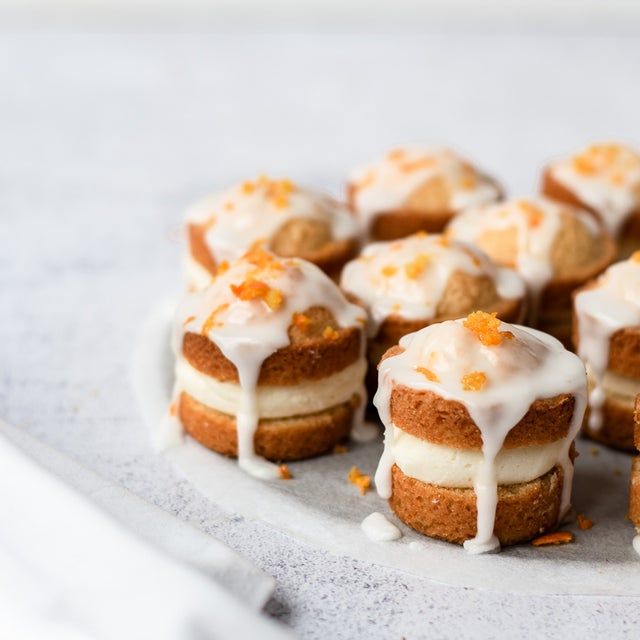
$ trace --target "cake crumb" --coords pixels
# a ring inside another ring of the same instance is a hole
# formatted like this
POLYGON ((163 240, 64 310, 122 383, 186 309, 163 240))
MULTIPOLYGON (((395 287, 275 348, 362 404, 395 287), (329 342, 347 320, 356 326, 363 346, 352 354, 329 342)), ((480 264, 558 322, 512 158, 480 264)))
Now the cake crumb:
POLYGON ((287 465, 285 464, 281 464, 278 469, 279 474, 281 479, 285 480, 289 480, 293 478, 293 476, 290 471, 287 465))
POLYGON ((594 522, 583 514, 577 514, 577 521, 578 527, 582 530, 588 530, 592 528, 594 524, 594 522))
POLYGON ((348 452, 348 448, 346 445, 340 444, 336 444, 333 448, 332 453, 337 455, 346 453, 348 452))
POLYGON ((558 531, 550 533, 538 537, 532 540, 531 544, 536 547, 541 546, 546 546, 567 544, 573 542, 574 538, 573 533, 566 531, 558 531))
POLYGON ((359 491, 361 495, 365 495, 365 494, 371 485, 371 477, 363 473, 357 466, 353 466, 350 470, 348 474, 348 481, 357 486, 359 491))
POLYGON ((485 373, 481 371, 474 371, 462 376, 461 381, 462 387, 464 391, 471 391, 473 392, 480 391, 487 385, 487 377, 485 373))

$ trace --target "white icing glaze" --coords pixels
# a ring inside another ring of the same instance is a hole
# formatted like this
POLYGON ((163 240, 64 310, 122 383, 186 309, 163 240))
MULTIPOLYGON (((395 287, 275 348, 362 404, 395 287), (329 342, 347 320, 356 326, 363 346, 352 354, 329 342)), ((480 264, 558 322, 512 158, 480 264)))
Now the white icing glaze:
POLYGON ((366 228, 376 214, 401 208, 415 191, 432 178, 442 178, 450 192, 450 198, 447 209, 454 213, 467 207, 495 201, 500 197, 500 192, 496 184, 480 173, 465 160, 449 149, 438 147, 408 146, 392 150, 374 163, 356 169, 349 175, 349 182, 354 191, 354 205, 366 228))
POLYGON ((626 327, 640 326, 640 261, 632 257, 628 260, 611 265, 598 280, 595 287, 577 293, 574 303, 579 333, 578 355, 588 364, 592 386, 589 396, 589 427, 595 431, 602 427, 602 407, 607 397, 603 384, 608 365, 610 338, 615 332, 626 327))
MULTIPOLYGON (((483 461, 482 451, 455 448, 422 440, 394 426, 392 448, 394 461, 404 474, 425 483, 454 488, 473 488, 475 479, 483 461)), ((545 444, 503 449, 496 455, 495 466, 497 485, 507 485, 529 482, 543 475, 554 467, 564 444, 562 440, 545 444)))
POLYGON ((192 257, 191 253, 189 253, 185 256, 183 269, 186 279, 188 288, 191 290, 202 289, 206 287, 211 283, 213 276, 208 270, 192 257))
POLYGON ((399 539, 402 535, 400 529, 392 523, 380 512, 373 512, 362 521, 361 527, 367 537, 372 541, 381 542, 391 541, 399 539))
POLYGON ((636 535, 633 540, 632 545, 637 554, 640 555, 640 535, 636 535))
MULTIPOLYGON (((241 390, 240 406, 236 416, 238 439, 238 460, 240 467, 254 476, 267 479, 278 477, 278 467, 256 455, 254 451, 254 436, 259 417, 257 385, 262 364, 270 355, 289 344, 288 330, 294 314, 304 312, 314 306, 321 306, 331 311, 339 327, 363 326, 363 311, 361 307, 349 303, 335 284, 317 267, 303 260, 295 259, 279 259, 265 252, 254 252, 233 263, 227 271, 218 275, 207 289, 187 294, 179 306, 174 337, 174 348, 177 355, 181 353, 184 332, 202 333, 218 346, 224 356, 236 366, 241 390), (268 305, 267 298, 242 299, 232 290, 253 279, 265 284, 268 290, 277 294, 276 304, 268 305)), ((364 334, 360 354, 364 358, 364 334)))
POLYGON ((569 455, 570 447, 580 427, 586 404, 586 376, 584 366, 578 357, 564 349, 560 342, 544 333, 524 327, 502 324, 501 332, 510 331, 514 337, 494 346, 486 346, 459 320, 435 324, 401 338, 400 345, 405 351, 381 362, 379 369, 379 385, 374 402, 385 428, 385 446, 375 477, 376 486, 380 497, 391 497, 391 469, 395 462, 393 452, 393 427, 390 410, 390 401, 393 385, 401 385, 418 390, 429 390, 447 399, 462 403, 481 432, 483 460, 475 478, 474 488, 478 507, 477 536, 465 543, 465 548, 472 553, 483 552, 496 548, 498 542, 493 534, 498 488, 495 460, 509 431, 521 420, 535 400, 554 397, 564 393, 572 394, 576 401, 570 429, 556 460, 562 468, 564 476, 560 513, 561 517, 569 509, 573 474, 573 467, 569 455), (484 372, 487 384, 480 391, 464 391, 461 378, 471 372, 484 372), (429 379, 415 367, 425 367, 437 377, 436 381, 429 379))
MULTIPOLYGON (((516 199, 503 203, 470 209, 461 213, 452 220, 447 229, 448 237, 477 245, 484 233, 506 231, 513 228, 516 233, 516 247, 515 264, 506 266, 513 266, 526 282, 531 301, 530 320, 535 323, 540 293, 555 274, 551 260, 551 250, 555 240, 562 227, 562 215, 576 215, 595 237, 599 232, 598 225, 588 213, 544 198, 538 198, 516 199)), ((500 263, 500 256, 489 253, 491 257, 500 263)))
POLYGON ((358 232, 358 223, 347 207, 328 196, 296 185, 287 180, 273 180, 263 177, 236 185, 221 193, 209 195, 194 205, 187 212, 187 222, 208 225, 204 240, 216 262, 232 261, 238 258, 258 242, 269 242, 283 225, 294 219, 315 219, 329 223, 333 239, 339 240, 356 237, 358 232))
MULTIPOLYGON (((318 380, 304 381, 296 385, 288 386, 277 386, 261 385, 256 389, 258 413, 259 418, 278 418, 315 413, 349 401, 355 395, 361 395, 361 381, 365 374, 367 366, 366 360, 362 358, 337 373, 318 380)), ((242 390, 239 384, 232 382, 222 382, 200 372, 196 369, 184 358, 178 357, 176 361, 176 379, 179 387, 201 403, 229 415, 235 415, 240 409, 242 397, 242 390)))
POLYGON ((632 212, 640 208, 640 154, 633 149, 613 143, 593 144, 573 156, 556 161, 550 165, 549 170, 553 178, 599 214, 605 226, 613 236, 618 235, 625 221, 632 212))
POLYGON ((525 291, 521 278, 512 270, 496 267, 482 251, 470 245, 455 241, 449 241, 439 234, 429 235, 419 233, 401 240, 373 243, 364 248, 360 256, 346 265, 341 276, 341 288, 357 297, 369 308, 371 333, 376 334, 381 323, 392 314, 409 320, 432 319, 435 315, 450 277, 456 272, 463 272, 475 276, 489 276, 494 282, 499 296, 504 299, 523 298, 525 291))

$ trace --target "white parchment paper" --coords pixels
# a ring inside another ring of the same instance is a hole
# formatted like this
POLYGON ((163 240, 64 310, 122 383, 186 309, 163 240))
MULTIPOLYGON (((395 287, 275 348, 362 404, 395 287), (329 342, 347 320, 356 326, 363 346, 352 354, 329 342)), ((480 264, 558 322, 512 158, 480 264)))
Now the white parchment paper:
MULTIPOLYGON (((564 526, 575 533, 575 543, 557 547, 533 547, 527 544, 506 548, 499 554, 471 557, 460 547, 421 536, 399 522, 372 489, 363 497, 347 479, 347 473, 353 464, 372 476, 382 449, 382 437, 378 441, 367 444, 350 444, 348 452, 288 465, 295 478, 288 481, 260 482, 240 471, 235 462, 211 452, 187 437, 180 444, 162 452, 195 487, 226 510, 268 523, 279 530, 331 553, 399 569, 440 582, 456 586, 535 594, 573 594, 640 595, 640 559, 632 548, 633 526, 626 520, 630 456, 605 449, 585 440, 580 442, 573 503, 577 512, 585 514, 596 523, 591 530, 580 531, 574 522, 564 526), (404 535, 399 541, 379 543, 371 542, 361 530, 360 523, 371 511, 381 511, 400 527, 404 535)), ((173 304, 168 301, 150 314, 139 337, 134 359, 133 382, 141 411, 155 442, 164 422, 173 384, 173 360, 169 344, 173 304)))

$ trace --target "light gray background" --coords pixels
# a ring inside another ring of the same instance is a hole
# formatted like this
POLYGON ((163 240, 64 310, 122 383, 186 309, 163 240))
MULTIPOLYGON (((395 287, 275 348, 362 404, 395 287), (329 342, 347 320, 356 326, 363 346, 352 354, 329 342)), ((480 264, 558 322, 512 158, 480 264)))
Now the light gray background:
POLYGON ((532 191, 541 161, 586 140, 612 137, 640 141, 638 108, 640 43, 635 35, 456 33, 385 33, 383 29, 357 36, 342 30, 231 33, 211 26, 176 33, 166 24, 155 33, 139 28, 109 32, 78 29, 12 25, 0 33, 0 415, 108 477, 228 543, 276 578, 279 587, 267 610, 308 638, 491 638, 638 637, 640 601, 628 598, 510 596, 445 587, 386 569, 328 555, 296 543, 262 525, 223 512, 201 497, 150 450, 129 386, 130 355, 142 318, 157 301, 179 288, 179 226, 184 205, 207 190, 258 171, 287 174, 296 179, 339 190, 345 169, 393 143, 418 140, 450 142, 502 178, 512 194, 532 191))

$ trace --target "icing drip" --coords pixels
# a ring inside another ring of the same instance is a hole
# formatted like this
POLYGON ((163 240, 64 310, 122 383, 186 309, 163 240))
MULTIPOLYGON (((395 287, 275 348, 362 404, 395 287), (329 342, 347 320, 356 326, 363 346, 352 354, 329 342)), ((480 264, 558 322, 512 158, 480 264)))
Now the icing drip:
POLYGON ((592 387, 589 396, 589 427, 595 431, 602 427, 602 410, 606 397, 603 383, 608 364, 610 340, 612 335, 619 330, 640 325, 640 252, 637 252, 628 260, 614 264, 600 277, 594 287, 582 291, 576 295, 574 302, 579 334, 578 354, 587 363, 592 387))
POLYGON ((218 194, 212 194, 194 205, 187 211, 187 221, 196 224, 206 224, 208 228, 204 239, 216 262, 236 260, 257 242, 269 242, 283 225, 292 220, 303 219, 319 220, 329 224, 333 240, 339 240, 356 237, 358 230, 357 222, 346 206, 323 194, 300 187, 287 180, 271 180, 263 176, 255 181, 247 181, 218 194))
POLYGON ((439 210, 455 212, 467 207, 495 201, 500 197, 500 192, 496 184, 481 174, 465 160, 447 148, 403 147, 391 151, 378 161, 354 170, 348 180, 354 191, 354 205, 367 229, 374 215, 403 207, 414 192, 433 179, 442 182, 447 197, 439 210))
MULTIPOLYGON (((300 259, 281 259, 261 250, 254 250, 234 263, 228 270, 218 275, 207 289, 187 294, 179 307, 174 335, 174 351, 180 357, 184 333, 189 332, 205 334, 237 368, 241 393, 236 417, 238 440, 238 460, 241 468, 259 478, 278 478, 278 467, 256 455, 254 451, 254 437, 259 421, 257 386, 262 363, 271 355, 290 343, 288 332, 294 314, 300 314, 315 306, 323 307, 330 311, 340 327, 363 326, 364 319, 361 307, 349 303, 334 283, 316 266, 300 259)), ((360 354, 364 359, 364 334, 360 354)))
POLYGON ((372 541, 381 542, 391 541, 399 539, 402 535, 400 529, 392 523, 380 512, 373 512, 362 521, 361 526, 366 536, 372 541))
POLYGON ((578 357, 564 349, 560 342, 548 335, 532 329, 497 322, 501 329, 485 335, 464 326, 474 316, 492 317, 481 313, 470 316, 467 320, 448 321, 432 325, 402 338, 400 344, 404 351, 381 362, 379 368, 379 386, 374 402, 385 428, 384 450, 375 475, 376 486, 380 496, 388 499, 392 494, 391 469, 395 463, 393 451, 394 425, 391 418, 390 401, 394 385, 402 385, 412 389, 432 391, 449 400, 463 403, 481 433, 483 458, 474 480, 477 505, 477 536, 464 544, 470 553, 487 552, 499 545, 493 533, 498 494, 495 460, 509 431, 521 420, 535 400, 554 397, 566 393, 575 396, 575 406, 569 433, 558 449, 556 463, 563 469, 563 487, 560 512, 561 518, 570 507, 573 466, 570 459, 570 447, 580 427, 586 404, 586 378, 584 366, 578 357), (482 372, 484 376, 475 376, 476 384, 463 384, 470 372, 482 372))
POLYGON ((582 201, 600 215, 605 226, 612 235, 617 236, 629 215, 640 207, 640 155, 632 149, 613 143, 591 145, 574 156, 553 163, 550 167, 550 172, 554 179, 564 185, 582 201))
POLYGON ((551 260, 551 250, 558 234, 562 229, 562 215, 577 216, 594 237, 598 234, 598 225, 588 213, 542 198, 512 200, 504 203, 471 209, 461 213, 452 220, 447 229, 447 236, 459 240, 480 246, 499 264, 515 268, 525 281, 529 292, 530 302, 529 319, 533 324, 537 319, 540 296, 544 288, 554 276, 554 269, 551 260), (506 255, 505 245, 508 241, 505 235, 511 232, 515 233, 514 255, 506 255))
POLYGON ((449 241, 441 235, 430 235, 419 233, 404 239, 390 242, 379 242, 368 245, 359 257, 346 265, 342 273, 341 288, 359 298, 369 310, 371 331, 374 336, 385 319, 392 315, 399 316, 407 320, 431 319, 437 315, 437 308, 443 296, 450 278, 455 272, 463 272, 477 277, 489 276, 495 284, 498 295, 504 299, 522 298, 524 294, 523 282, 518 275, 511 270, 496 267, 483 252, 476 248, 456 241, 449 241))

